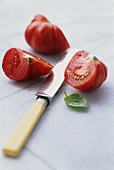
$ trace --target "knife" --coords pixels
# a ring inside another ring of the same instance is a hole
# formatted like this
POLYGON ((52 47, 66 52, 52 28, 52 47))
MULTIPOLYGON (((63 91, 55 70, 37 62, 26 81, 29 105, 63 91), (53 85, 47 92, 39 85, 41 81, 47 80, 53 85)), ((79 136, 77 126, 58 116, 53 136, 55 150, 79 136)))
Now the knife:
POLYGON ((56 93, 59 88, 62 84, 64 80, 64 72, 66 67, 71 59, 74 55, 76 53, 81 50, 79 49, 70 49, 56 65, 52 70, 51 72, 47 77, 36 94, 37 98, 35 102, 31 107, 25 114, 17 125, 16 127, 6 142, 2 149, 3 153, 8 156, 14 157, 18 156, 23 147, 33 130, 40 118, 45 109, 50 103, 53 97, 56 93))

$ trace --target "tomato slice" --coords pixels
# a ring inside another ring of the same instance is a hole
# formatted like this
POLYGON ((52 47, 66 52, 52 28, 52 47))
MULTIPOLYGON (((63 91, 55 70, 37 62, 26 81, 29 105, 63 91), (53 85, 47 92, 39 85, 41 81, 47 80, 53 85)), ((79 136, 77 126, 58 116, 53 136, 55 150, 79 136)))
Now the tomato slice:
POLYGON ((34 55, 23 50, 21 50, 17 48, 10 48, 6 53, 3 59, 2 66, 3 70, 7 77, 8 77, 13 80, 20 81, 26 80, 30 78, 37 78, 43 75, 50 74, 48 73, 52 70, 53 66, 46 61, 37 56, 34 55))

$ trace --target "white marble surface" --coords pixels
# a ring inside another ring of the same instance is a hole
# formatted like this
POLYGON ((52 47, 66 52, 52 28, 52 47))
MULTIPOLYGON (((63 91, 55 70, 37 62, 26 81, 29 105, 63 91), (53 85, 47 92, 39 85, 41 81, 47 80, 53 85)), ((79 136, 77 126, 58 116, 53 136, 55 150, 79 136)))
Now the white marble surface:
MULTIPOLYGON (((109 71, 107 81, 97 90, 89 93, 77 91, 89 101, 89 110, 81 112, 72 110, 65 105, 64 100, 64 90, 69 94, 76 91, 76 90, 64 83, 57 93, 52 102, 43 115, 23 149, 18 158, 11 158, 7 157, 2 154, 2 147, 10 134, 26 111, 35 102, 35 94, 40 86, 42 79, 39 83, 37 80, 19 83, 11 81, 5 76, 0 65, 0 169, 3 170, 39 170, 114 170, 114 108, 113 110, 114 102, 114 0, 67 0, 56 0, 58 1, 50 0, 22 0, 24 1, 16 0, 0 0, 0 63, 2 63, 3 56, 8 49, 12 47, 17 47, 38 55, 39 54, 31 49, 25 41, 24 34, 25 29, 36 14, 43 14, 52 22, 61 28, 68 39, 72 47, 82 48, 98 56, 103 62, 107 64, 109 71)), ((42 57, 46 59, 50 62, 55 65, 61 56, 46 56, 42 55, 42 57)))

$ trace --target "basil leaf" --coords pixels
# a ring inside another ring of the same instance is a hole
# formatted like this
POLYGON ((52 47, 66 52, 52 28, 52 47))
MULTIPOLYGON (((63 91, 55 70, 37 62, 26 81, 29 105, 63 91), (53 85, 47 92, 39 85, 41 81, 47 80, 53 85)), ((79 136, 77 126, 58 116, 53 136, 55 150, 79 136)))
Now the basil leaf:
POLYGON ((78 93, 74 93, 70 95, 67 95, 65 91, 64 93, 66 97, 64 99, 66 104, 69 106, 77 108, 87 108, 88 107, 88 103, 86 99, 79 94, 78 93))

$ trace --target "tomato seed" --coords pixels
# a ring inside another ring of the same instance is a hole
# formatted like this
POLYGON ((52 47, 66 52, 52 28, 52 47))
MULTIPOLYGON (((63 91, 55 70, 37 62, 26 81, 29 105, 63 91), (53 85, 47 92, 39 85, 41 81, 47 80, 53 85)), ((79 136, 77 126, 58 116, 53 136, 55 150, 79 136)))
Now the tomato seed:
POLYGON ((86 72, 84 76, 86 76, 84 77, 88 76, 88 72, 86 72))
POLYGON ((18 53, 16 49, 14 52, 16 55, 18 53))
POLYGON ((80 78, 80 80, 84 79, 85 76, 83 74, 80 78))

